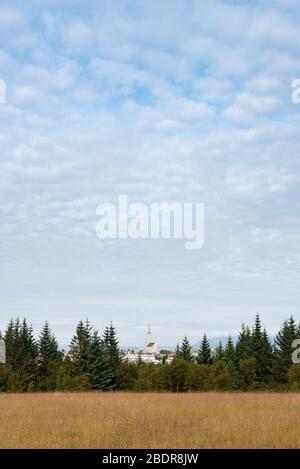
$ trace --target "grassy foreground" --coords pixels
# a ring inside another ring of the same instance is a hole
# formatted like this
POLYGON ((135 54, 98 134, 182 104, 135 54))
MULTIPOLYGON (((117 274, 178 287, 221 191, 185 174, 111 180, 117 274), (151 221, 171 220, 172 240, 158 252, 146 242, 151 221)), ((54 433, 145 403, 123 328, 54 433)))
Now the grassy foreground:
POLYGON ((300 394, 274 393, 197 393, 179 394, 133 393, 55 393, 53 394, 0 394, 0 448, 7 448, 300 448, 300 394))

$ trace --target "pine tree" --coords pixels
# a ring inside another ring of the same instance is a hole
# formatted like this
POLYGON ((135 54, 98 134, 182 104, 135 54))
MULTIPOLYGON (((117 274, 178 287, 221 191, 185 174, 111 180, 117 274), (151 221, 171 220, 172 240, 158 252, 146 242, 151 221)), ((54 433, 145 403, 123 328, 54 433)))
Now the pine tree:
POLYGON ((266 351, 266 341, 263 333, 259 314, 256 314, 255 321, 251 337, 252 349, 252 354, 256 361, 256 368, 255 372, 257 382, 261 382, 265 380, 267 375, 269 374, 266 366, 264 354, 266 351))
POLYGON ((69 352, 73 365, 73 375, 83 375, 88 373, 88 353, 91 342, 91 331, 92 329, 88 320, 86 322, 80 321, 77 326, 75 335, 73 337, 70 346, 70 352, 69 352))
POLYGON ((11 320, 8 325, 5 335, 6 350, 7 358, 7 363, 11 365, 15 369, 20 370, 22 366, 24 357, 23 352, 24 352, 21 337, 21 323, 18 317, 15 321, 11 320))
POLYGON ((102 340, 103 346, 105 353, 108 358, 108 365, 113 374, 112 379, 112 387, 116 387, 117 383, 117 379, 118 369, 120 365, 121 361, 121 356, 120 351, 118 345, 118 341, 115 329, 112 322, 111 322, 109 326, 105 329, 102 340))
POLYGON ((15 325, 13 320, 12 318, 9 322, 9 323, 5 332, 4 337, 6 348, 6 362, 7 364, 12 366, 13 368, 15 365, 15 339, 14 335, 15 331, 15 325))
POLYGON ((241 329, 241 331, 238 337, 236 345, 236 358, 238 363, 240 361, 238 360, 243 360, 249 358, 253 355, 252 352, 252 346, 251 333, 249 327, 242 324, 241 329))
POLYGON ((223 361, 225 358, 225 354, 223 346, 221 341, 219 341, 219 345, 217 347, 215 351, 214 361, 223 361))
POLYGON ((263 356, 261 361, 264 377, 264 381, 269 382, 273 375, 274 365, 274 352, 273 347, 268 336, 266 329, 264 329, 263 334, 263 356))
POLYGON ((58 344, 55 338, 50 329, 49 323, 46 322, 43 327, 40 335, 38 343, 39 357, 39 370, 40 386, 42 390, 51 390, 55 388, 57 370, 61 363, 62 358, 62 354, 58 348, 58 344))
POLYGON ((191 362, 193 361, 192 348, 187 337, 185 336, 183 339, 180 349, 180 358, 186 361, 191 362))
POLYGON ((112 321, 109 326, 105 329, 103 336, 103 343, 106 350, 108 354, 110 360, 110 364, 114 372, 115 372, 119 365, 121 360, 120 355, 120 351, 118 345, 118 341, 115 328, 114 327, 112 321))
POLYGON ((284 321, 283 325, 280 330, 275 339, 275 345, 274 368, 274 374, 275 378, 278 383, 287 383, 287 375, 289 367, 292 365, 292 354, 293 350, 292 345, 293 340, 297 338, 297 327, 294 319, 292 315, 288 321, 284 321))
POLYGON ((236 358, 235 349, 231 336, 229 336, 226 344, 225 351, 225 360, 228 364, 231 363, 234 367, 236 363, 236 358))
POLYGON ((35 390, 37 387, 37 361, 38 351, 36 342, 33 336, 33 331, 31 326, 28 326, 26 319, 24 319, 21 324, 18 317, 15 321, 11 320, 6 331, 5 336, 7 359, 7 363, 11 368, 13 372, 13 379, 14 383, 13 390, 20 391, 35 390))
POLYGON ((24 355, 23 368, 23 378, 26 385, 26 389, 35 390, 37 389, 37 374, 38 352, 38 348, 37 343, 34 337, 33 332, 32 326, 28 326, 26 319, 24 319, 21 327, 20 336, 23 351, 24 355))
POLYGON ((198 364, 202 364, 209 365, 212 363, 211 350, 209 342, 206 336, 206 334, 204 334, 201 344, 198 351, 197 357, 196 359, 198 364))
POLYGON ((177 358, 181 358, 181 352, 179 343, 177 343, 175 351, 175 357, 177 358))
POLYGON ((238 386, 238 380, 237 367, 235 349, 231 336, 229 336, 226 345, 224 355, 225 353, 225 360, 228 372, 229 372, 230 378, 230 384, 232 388, 232 389, 236 389, 238 386))
POLYGON ((58 391, 68 390, 72 390, 72 373, 73 363, 72 363, 69 355, 67 355, 62 361, 57 371, 56 378, 55 389, 58 391))
POLYGON ((106 348, 104 344, 99 337, 97 331, 94 331, 89 348, 88 355, 88 375, 91 389, 100 390, 109 390, 113 389, 115 385, 113 381, 114 375, 111 365, 110 358, 107 352, 106 348))
POLYGON ((51 331, 50 327, 48 322, 45 322, 40 335, 38 343, 39 355, 40 368, 47 370, 49 363, 58 360, 61 356, 61 352, 59 351, 58 344, 56 339, 51 331))

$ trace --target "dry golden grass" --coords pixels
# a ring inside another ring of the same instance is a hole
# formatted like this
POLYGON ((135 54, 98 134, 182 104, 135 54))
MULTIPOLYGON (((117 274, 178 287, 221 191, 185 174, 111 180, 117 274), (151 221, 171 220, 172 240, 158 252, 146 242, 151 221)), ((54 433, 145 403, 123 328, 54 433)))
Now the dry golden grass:
POLYGON ((52 394, 0 394, 0 448, 201 448, 300 448, 300 394, 274 393, 222 393, 190 393, 186 394, 128 393, 56 393, 52 394))

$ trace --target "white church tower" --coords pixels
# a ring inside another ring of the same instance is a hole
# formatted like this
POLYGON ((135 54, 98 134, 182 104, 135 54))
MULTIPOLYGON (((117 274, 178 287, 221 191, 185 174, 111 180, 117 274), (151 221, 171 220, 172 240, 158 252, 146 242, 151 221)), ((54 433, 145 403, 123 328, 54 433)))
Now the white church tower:
POLYGON ((154 342, 152 335, 151 324, 148 324, 147 331, 145 338, 145 343, 144 352, 147 353, 155 353, 153 354, 159 353, 159 349, 157 344, 158 343, 154 342))

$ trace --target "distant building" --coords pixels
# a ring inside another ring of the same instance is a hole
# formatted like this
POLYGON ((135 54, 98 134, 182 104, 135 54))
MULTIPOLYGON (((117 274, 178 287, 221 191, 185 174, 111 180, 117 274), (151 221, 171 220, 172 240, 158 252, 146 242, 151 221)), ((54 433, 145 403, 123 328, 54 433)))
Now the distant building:
POLYGON ((145 338, 145 344, 143 349, 127 350, 123 358, 125 360, 132 363, 137 363, 140 361, 144 363, 149 363, 160 364, 162 360, 162 356, 160 354, 159 348, 157 343, 153 340, 151 326, 149 323, 147 330, 145 338))
POLYGON ((137 363, 140 361, 144 363, 150 363, 159 364, 160 360, 156 358, 155 354, 150 353, 138 352, 134 351, 133 353, 129 351, 124 355, 124 360, 126 360, 131 363, 137 363))
POLYGON ((147 332, 145 338, 145 342, 144 353, 151 353, 155 354, 159 353, 159 348, 157 343, 153 340, 151 328, 151 324, 148 324, 147 332))

